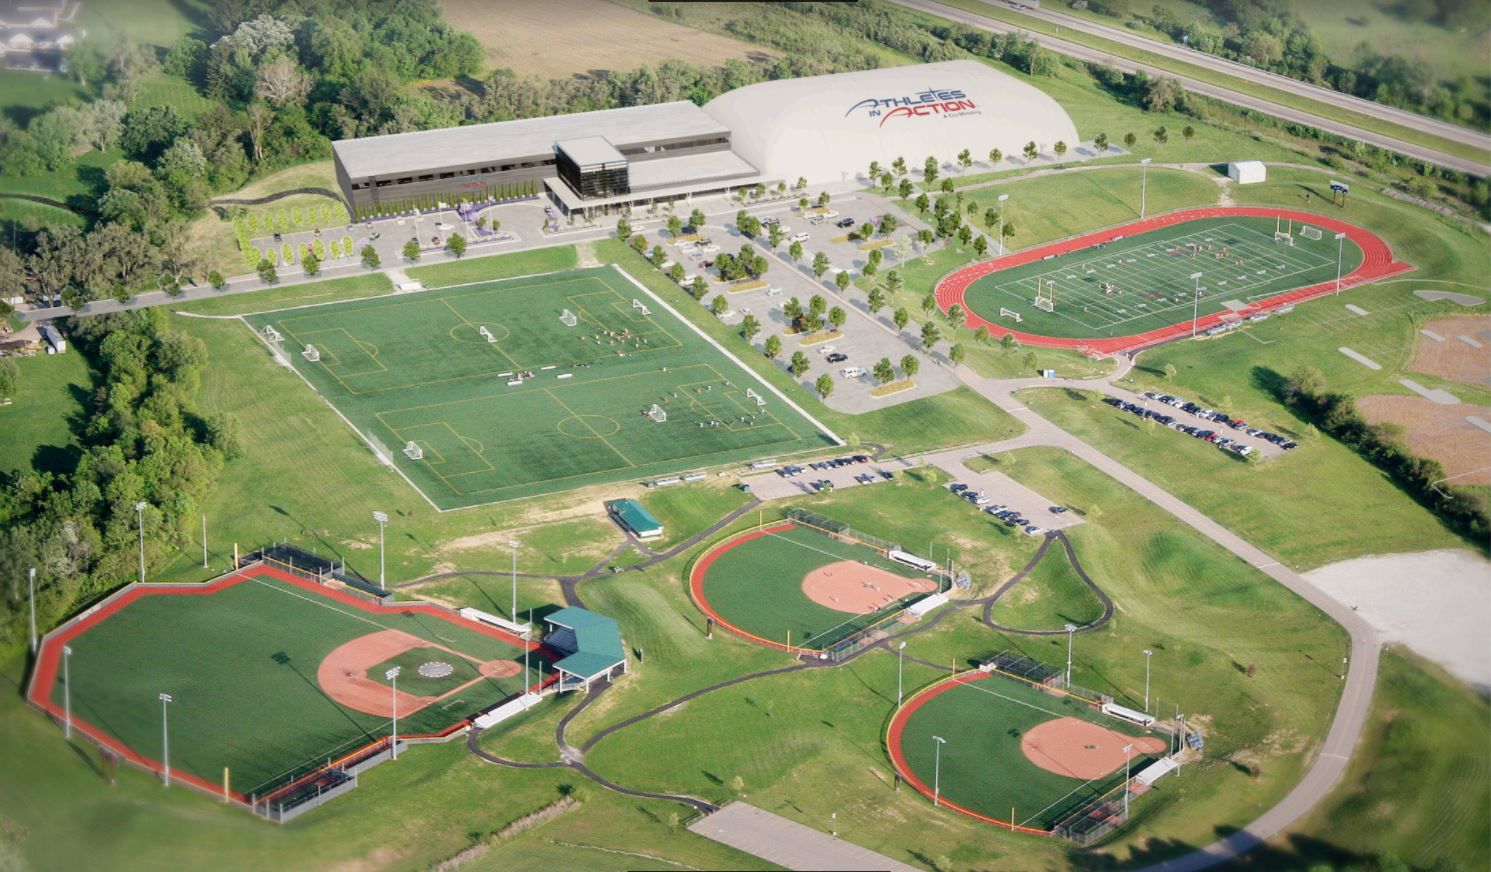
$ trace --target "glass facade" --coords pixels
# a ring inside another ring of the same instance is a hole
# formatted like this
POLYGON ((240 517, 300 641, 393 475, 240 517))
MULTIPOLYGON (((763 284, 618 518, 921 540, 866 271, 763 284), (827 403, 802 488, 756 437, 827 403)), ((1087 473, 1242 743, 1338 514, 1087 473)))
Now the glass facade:
POLYGON ((568 186, 583 198, 599 198, 630 193, 628 164, 624 161, 596 164, 581 168, 562 149, 558 149, 556 163, 559 176, 568 186))

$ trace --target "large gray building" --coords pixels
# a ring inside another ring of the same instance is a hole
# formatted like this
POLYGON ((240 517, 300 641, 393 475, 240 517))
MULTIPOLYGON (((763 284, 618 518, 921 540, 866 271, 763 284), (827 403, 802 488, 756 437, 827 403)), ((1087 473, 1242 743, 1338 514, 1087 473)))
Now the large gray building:
POLYGON ((337 141, 332 143, 338 180, 347 201, 359 217, 373 211, 401 210, 424 204, 533 195, 548 196, 567 213, 674 198, 764 181, 757 168, 731 151, 731 131, 689 101, 668 103, 337 141))

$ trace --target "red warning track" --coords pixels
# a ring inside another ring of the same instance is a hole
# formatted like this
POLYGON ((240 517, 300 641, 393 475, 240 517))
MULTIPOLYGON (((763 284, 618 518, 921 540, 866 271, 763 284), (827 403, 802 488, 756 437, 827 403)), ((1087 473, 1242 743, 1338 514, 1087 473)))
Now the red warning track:
MULTIPOLYGON (((1107 242, 1199 219, 1234 217, 1277 217, 1310 223, 1333 233, 1342 232, 1363 251, 1363 260, 1357 269, 1340 280, 1343 289, 1412 270, 1412 266, 1395 260, 1386 241, 1365 229, 1320 214, 1290 209, 1248 206, 1244 207, 1216 207, 1178 211, 1017 252, 959 269, 941 280, 935 292, 938 304, 944 312, 955 303, 969 313, 964 323, 970 328, 987 327, 996 338, 1011 333, 1021 343, 1042 347, 1067 348, 1100 353, 1113 353, 1143 348, 1191 334, 1190 321, 1127 336, 1095 338, 1052 337, 1023 332, 972 313, 965 301, 966 291, 973 282, 999 270, 1015 267, 1107 242)), ((1265 312, 1335 292, 1335 279, 1284 292, 1254 304, 1248 313, 1265 312)), ((1201 330, 1223 322, 1222 312, 1201 317, 1197 325, 1201 330)))
MULTIPOLYGON (((537 642, 527 641, 498 628, 472 621, 431 604, 413 603, 381 604, 266 566, 252 566, 205 584, 133 583, 90 608, 46 636, 41 642, 26 696, 27 701, 61 723, 65 715, 64 708, 52 699, 61 668, 62 649, 82 634, 139 599, 149 596, 197 596, 214 594, 257 577, 269 577, 344 605, 382 616, 404 613, 425 614, 500 640, 519 649, 525 648, 552 662, 561 656, 537 642)), ((72 729, 136 766, 157 773, 163 772, 162 762, 139 753, 74 712, 71 717, 72 729)), ((388 741, 380 738, 275 791, 269 797, 286 792, 322 772, 388 741)), ((223 787, 174 767, 170 779, 218 796, 223 795, 223 787)), ((461 720, 437 734, 401 734, 401 738, 428 738, 446 736, 469 725, 470 718, 461 720)), ((251 797, 230 790, 231 798, 246 804, 251 797)), ((551 675, 531 690, 535 691, 557 680, 557 675, 551 675)))
POLYGON ((802 654, 802 649, 764 638, 740 628, 724 618, 711 606, 704 593, 704 581, 712 564, 723 554, 749 541, 768 535, 793 529, 794 525, 790 522, 762 528, 733 537, 713 547, 696 562, 690 573, 690 591, 697 607, 721 627, 751 641, 794 654, 802 654))

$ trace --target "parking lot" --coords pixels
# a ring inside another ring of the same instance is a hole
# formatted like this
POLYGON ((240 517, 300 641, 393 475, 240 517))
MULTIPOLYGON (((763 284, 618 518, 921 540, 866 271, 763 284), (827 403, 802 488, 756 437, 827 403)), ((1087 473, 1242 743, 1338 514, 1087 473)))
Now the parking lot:
POLYGON ((1207 408, 1181 397, 1149 391, 1136 395, 1106 397, 1104 402, 1126 412, 1213 444, 1220 449, 1241 456, 1253 456, 1263 459, 1275 457, 1297 446, 1294 442, 1281 435, 1255 427, 1223 410, 1207 408))
POLYGON ((766 501, 859 486, 868 486, 892 481, 908 467, 900 461, 885 463, 874 461, 866 455, 857 453, 838 456, 829 460, 789 464, 774 470, 742 477, 742 483, 751 488, 751 493, 759 499, 766 501))
POLYGON ((981 456, 957 449, 928 455, 927 460, 954 478, 951 486, 963 485, 967 488, 956 494, 949 490, 949 499, 960 498, 970 501, 968 511, 984 511, 997 506, 996 512, 1012 511, 1014 516, 1024 520, 1025 524, 1009 524, 1005 518, 998 518, 1011 526, 1027 527, 1034 524, 1046 530, 1063 529, 1082 523, 1083 519, 1074 512, 1066 511, 1053 512, 1052 508, 1065 508, 997 471, 974 471, 965 466, 965 461, 981 456), (978 505, 969 497, 961 494, 976 494, 988 501, 983 506, 978 505))

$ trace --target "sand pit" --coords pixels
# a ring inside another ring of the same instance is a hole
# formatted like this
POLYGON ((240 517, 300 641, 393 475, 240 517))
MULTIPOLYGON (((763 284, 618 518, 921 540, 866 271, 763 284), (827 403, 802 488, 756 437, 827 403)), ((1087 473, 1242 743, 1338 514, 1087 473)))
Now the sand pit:
POLYGON ((850 560, 844 560, 822 566, 805 576, 802 583, 803 593, 816 604, 835 610, 852 614, 868 614, 879 610, 912 593, 935 591, 936 585, 928 579, 907 578, 887 570, 850 560))
POLYGON ((1435 319, 1424 324, 1423 328, 1443 337, 1443 341, 1437 341, 1425 336, 1420 335, 1410 370, 1435 375, 1469 384, 1491 386, 1491 315, 1461 315, 1435 319), (1466 337, 1479 344, 1480 348, 1457 337, 1466 337))
POLYGON ((1414 454, 1438 461, 1455 485, 1491 485, 1491 434, 1466 420, 1468 415, 1491 421, 1491 407, 1463 404, 1443 405, 1419 396, 1377 395, 1357 400, 1358 408, 1367 421, 1374 424, 1388 422, 1403 426, 1405 443, 1414 454))
POLYGON ((1021 738, 1021 749, 1027 759, 1035 765, 1052 773, 1085 781, 1103 777, 1123 768, 1125 761, 1124 745, 1133 744, 1133 757, 1166 752, 1166 739, 1146 736, 1139 737, 1127 736, 1097 724, 1071 717, 1064 717, 1050 720, 1037 725, 1024 733, 1021 738))
POLYGON ((1483 691, 1491 688, 1491 657, 1487 656, 1485 629, 1491 622, 1491 562, 1466 550, 1439 550, 1416 553, 1365 557, 1331 564, 1305 573, 1306 578, 1325 593, 1354 609, 1383 635, 1386 641, 1401 642, 1483 691))

